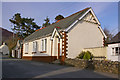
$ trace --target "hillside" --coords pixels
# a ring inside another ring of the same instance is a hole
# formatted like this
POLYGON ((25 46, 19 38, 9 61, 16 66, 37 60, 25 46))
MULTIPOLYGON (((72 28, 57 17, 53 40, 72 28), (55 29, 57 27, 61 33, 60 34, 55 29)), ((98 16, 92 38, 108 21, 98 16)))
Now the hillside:
MULTIPOLYGON (((10 56, 12 51, 12 50, 15 46, 17 42, 18 38, 17 37, 13 38, 13 32, 12 32, 0 27, 0 34, 2 33, 2 37, 2 41, 0 41, 0 45, 3 43, 1 42, 5 42, 9 48, 10 52, 10 56)), ((1 36, 1 35, 0 35, 0 36, 1 36)))
POLYGON ((13 36, 13 32, 11 32, 5 29, 0 27, 0 34, 2 30, 2 40, 3 42, 9 39, 13 36))

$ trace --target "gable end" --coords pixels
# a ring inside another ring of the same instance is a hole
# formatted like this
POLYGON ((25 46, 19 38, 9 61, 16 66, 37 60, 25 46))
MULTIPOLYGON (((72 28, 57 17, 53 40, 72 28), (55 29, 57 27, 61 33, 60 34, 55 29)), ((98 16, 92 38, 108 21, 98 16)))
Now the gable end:
MULTIPOLYGON (((91 8, 83 14, 80 18, 73 23, 67 28, 66 27, 65 31, 68 32, 74 27, 74 25, 78 23, 78 21, 82 20, 89 12, 93 15, 91 16, 95 18, 93 19, 97 22, 95 23, 99 25, 98 29, 99 28, 102 34, 106 39, 107 37, 102 29, 100 25, 101 25, 94 12, 91 8)), ((93 23, 94 23, 94 22, 93 21, 93 23)))

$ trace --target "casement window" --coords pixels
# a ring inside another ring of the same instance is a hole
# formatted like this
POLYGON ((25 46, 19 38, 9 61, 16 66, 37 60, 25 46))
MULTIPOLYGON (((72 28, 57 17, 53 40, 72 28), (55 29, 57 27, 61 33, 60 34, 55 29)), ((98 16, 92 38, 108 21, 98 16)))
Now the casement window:
POLYGON ((35 40, 33 43, 33 52, 37 52, 37 42, 35 40))
POLYGON ((120 55, 120 47, 115 47, 113 48, 112 49, 112 55, 120 55))
POLYGON ((41 51, 46 51, 47 49, 47 39, 42 39, 41 42, 41 51))
POLYGON ((28 49, 29 45, 27 42, 25 45, 25 53, 28 53, 28 49))

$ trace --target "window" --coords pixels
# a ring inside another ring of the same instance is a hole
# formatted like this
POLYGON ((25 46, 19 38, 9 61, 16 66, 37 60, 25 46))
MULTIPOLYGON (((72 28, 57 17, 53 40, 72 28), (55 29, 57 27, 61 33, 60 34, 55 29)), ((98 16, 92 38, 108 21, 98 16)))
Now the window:
POLYGON ((120 46, 119 48, 119 52, 118 52, 120 56, 120 46))
POLYGON ((45 39, 44 44, 44 51, 48 50, 47 49, 47 39, 45 39))
POLYGON ((28 53, 28 46, 29 46, 27 42, 25 45, 25 53, 28 53))
POLYGON ((47 39, 42 39, 41 42, 41 51, 46 51, 47 49, 47 39))
POLYGON ((33 52, 36 52, 37 50, 37 42, 35 42, 37 41, 33 42, 33 52))
POLYGON ((116 55, 118 55, 119 50, 117 46, 115 49, 116 55))
POLYGON ((44 51, 44 40, 42 38, 41 47, 41 51, 44 51))
POLYGON ((113 48, 112 49, 112 55, 120 55, 120 47, 115 47, 113 48))
POLYGON ((115 50, 114 49, 116 48, 112 48, 112 55, 115 55, 114 52, 115 54, 115 50))

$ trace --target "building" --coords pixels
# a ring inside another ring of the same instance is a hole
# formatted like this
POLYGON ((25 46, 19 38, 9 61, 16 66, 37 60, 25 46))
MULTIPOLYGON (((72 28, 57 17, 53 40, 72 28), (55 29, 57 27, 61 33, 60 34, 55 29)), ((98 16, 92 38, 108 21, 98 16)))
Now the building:
POLYGON ((120 32, 114 36, 108 44, 108 52, 107 54, 108 58, 107 56, 108 60, 116 61, 120 61, 120 32))
POLYGON ((9 55, 9 48, 8 47, 4 42, 3 45, 0 46, 0 53, 4 55, 9 55))
POLYGON ((23 46, 23 40, 18 40, 16 45, 13 49, 12 52, 12 57, 17 58, 22 58, 23 46))
POLYGON ((96 16, 91 7, 90 7, 73 14, 46 27, 41 28, 43 29, 35 30, 37 31, 33 33, 24 39, 23 48, 23 59, 36 60, 40 61, 49 62, 53 61, 57 59, 59 59, 63 62, 66 57, 71 58, 76 58, 81 51, 85 48, 95 47, 99 47, 104 46, 104 41, 106 37, 106 36, 102 29, 100 25, 101 25, 99 21, 96 16))

